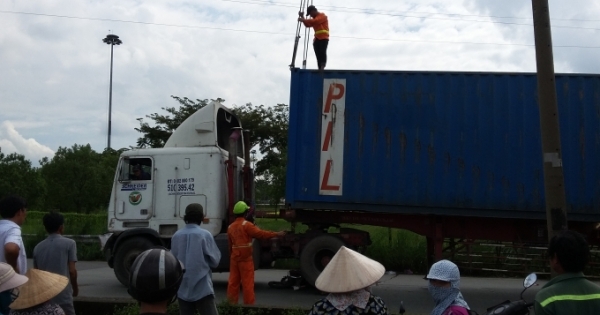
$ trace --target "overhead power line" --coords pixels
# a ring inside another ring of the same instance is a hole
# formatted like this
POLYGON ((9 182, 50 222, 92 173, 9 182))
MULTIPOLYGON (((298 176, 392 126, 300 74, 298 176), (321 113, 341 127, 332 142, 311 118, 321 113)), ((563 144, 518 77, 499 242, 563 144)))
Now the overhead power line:
POLYGON ((207 26, 188 25, 178 24, 174 24, 158 23, 138 21, 115 19, 106 18, 86 17, 69 16, 63 15, 49 14, 26 12, 16 11, 12 11, 0 10, 0 13, 27 15, 50 17, 82 20, 103 21, 125 23, 148 25, 160 26, 173 27, 185 28, 206 29, 219 30, 240 32, 257 33, 277 35, 290 35, 286 33, 282 33, 263 31, 259 31, 227 28, 207 26))
MULTIPOLYGON (((275 35, 292 36, 288 33, 251 30, 229 28, 209 26, 159 23, 138 21, 105 18, 89 17, 84 17, 61 15, 28 12, 0 10, 0 13, 49 17, 58 18, 82 20, 101 21, 136 24, 157 26, 183 28, 216 30, 237 32, 266 34, 275 35)), ((516 43, 501 43, 479 42, 449 41, 420 40, 416 39, 373 38, 369 37, 340 36, 329 36, 333 38, 361 40, 386 41, 399 42, 427 43, 436 44, 454 44, 477 45, 513 46, 534 47, 534 44, 516 43)), ((575 48, 598 49, 600 46, 588 46, 566 45, 552 45, 556 48, 575 48)))
MULTIPOLYGON (((415 15, 409 15, 406 13, 428 14, 454 16, 471 17, 482 17, 508 19, 523 19, 532 20, 532 18, 510 17, 487 16, 481 15, 472 15, 445 13, 420 12, 412 11, 384 11, 361 8, 330 6, 319 6, 325 8, 329 8, 330 11, 357 14, 378 15, 422 19, 450 21, 486 23, 525 26, 533 27, 532 23, 523 23, 498 21, 467 19, 447 18, 429 16, 415 15)), ((284 3, 273 2, 262 0, 222 0, 220 1, 257 5, 289 7, 296 7, 295 5, 284 3)), ((578 26, 558 25, 552 25, 553 28, 577 29, 596 30, 600 30, 600 28, 578 26)), ((555 19, 553 20, 574 21, 600 21, 600 20, 583 20, 561 19, 555 19)))

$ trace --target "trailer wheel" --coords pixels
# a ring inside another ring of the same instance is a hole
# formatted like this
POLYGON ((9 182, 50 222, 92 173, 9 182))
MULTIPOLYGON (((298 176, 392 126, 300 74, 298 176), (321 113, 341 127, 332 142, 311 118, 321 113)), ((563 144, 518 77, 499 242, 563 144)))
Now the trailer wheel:
POLYGON ((129 279, 129 271, 136 257, 142 252, 155 246, 154 243, 146 238, 140 237, 134 237, 123 241, 116 250, 114 262, 114 272, 117 278, 123 285, 127 286, 129 279))
POLYGON ((311 286, 314 286, 317 278, 331 259, 339 249, 340 247, 344 245, 344 242, 338 238, 330 235, 322 235, 311 240, 303 249, 300 256, 300 270, 303 277, 311 286))

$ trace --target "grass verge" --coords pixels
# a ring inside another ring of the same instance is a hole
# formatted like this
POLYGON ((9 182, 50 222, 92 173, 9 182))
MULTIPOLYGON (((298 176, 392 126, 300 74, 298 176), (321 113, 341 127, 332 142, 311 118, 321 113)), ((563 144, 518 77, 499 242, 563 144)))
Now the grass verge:
MULTIPOLYGON (((294 309, 267 308, 243 306, 231 304, 225 301, 217 304, 217 308, 219 315, 304 315, 309 311, 298 308, 294 309)), ((139 315, 139 306, 136 304, 129 304, 124 306, 119 305, 115 306, 113 315, 139 315)), ((168 306, 167 315, 179 315, 179 308, 176 302, 168 306)))
MULTIPOLYGON (((366 255, 382 263, 389 270, 403 271, 409 269, 414 272, 424 272, 426 268, 426 243, 425 238, 411 232, 403 230, 369 226, 344 224, 343 227, 350 227, 364 230, 370 233, 373 244, 367 249, 366 255)), ((65 220, 65 235, 98 235, 106 232, 107 213, 91 214, 63 213, 65 220)), ((29 211, 26 222, 22 227, 22 231, 25 236, 25 244, 27 255, 31 258, 33 247, 47 236, 43 226, 42 219, 47 212, 29 211)), ((104 256, 100 250, 99 243, 78 243, 78 259, 83 260, 103 260, 104 256)), ((256 224, 263 229, 275 231, 291 230, 291 223, 281 219, 265 219, 257 218, 256 224)), ((298 268, 298 261, 293 259, 277 261, 275 268, 289 269, 298 268)), ((304 225, 298 224, 295 229, 296 233, 303 233, 308 228, 304 225)))

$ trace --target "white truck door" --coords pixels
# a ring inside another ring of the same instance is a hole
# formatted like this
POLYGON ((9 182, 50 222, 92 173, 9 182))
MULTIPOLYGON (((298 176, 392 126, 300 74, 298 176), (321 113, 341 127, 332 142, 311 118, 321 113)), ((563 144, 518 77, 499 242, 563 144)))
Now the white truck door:
POLYGON ((150 157, 130 157, 122 160, 116 192, 115 217, 119 220, 147 220, 153 215, 153 191, 154 187, 153 182, 154 174, 153 159, 150 157))

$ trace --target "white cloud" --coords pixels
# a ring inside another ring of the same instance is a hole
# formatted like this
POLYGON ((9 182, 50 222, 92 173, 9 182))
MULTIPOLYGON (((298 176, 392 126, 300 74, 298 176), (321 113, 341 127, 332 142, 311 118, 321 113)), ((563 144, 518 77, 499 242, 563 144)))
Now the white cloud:
POLYGON ((0 125, 0 147, 5 154, 12 153, 17 153, 23 155, 35 165, 36 165, 39 160, 44 157, 52 158, 55 152, 48 147, 37 142, 35 139, 31 138, 25 139, 16 129, 12 122, 8 121, 3 121, 0 125))
MULTIPOLYGON (((161 107, 178 105, 169 95, 201 99, 222 97, 228 105, 248 103, 270 105, 289 102, 289 73, 298 7, 294 0, 259 1, 255 0, 151 1, 117 0, 95 1, 50 0, 46 1, 0 1, 0 63, 0 119, 14 122, 17 128, 47 147, 54 149, 89 143, 98 152, 106 147, 110 49, 101 39, 111 30, 122 38, 123 44, 114 48, 113 105, 112 143, 115 149, 134 145, 139 134, 133 129, 139 125, 135 119, 156 112, 162 113, 161 107), (74 18, 63 18, 47 15, 60 15, 74 18)), ((328 55, 328 69, 380 70, 535 71, 535 56, 530 2, 519 0, 494 1, 400 0, 344 1, 322 0, 316 6, 329 16, 331 33, 328 55)), ((556 72, 600 72, 599 49, 578 47, 600 46, 597 30, 554 27, 553 45, 576 47, 554 49, 556 72)), ((600 16, 600 5, 582 0, 565 1, 550 0, 553 25, 594 28, 598 21, 586 22, 600 16)), ((308 68, 315 68, 314 53, 309 45, 308 68)), ((302 66, 302 37, 295 65, 302 66)))

